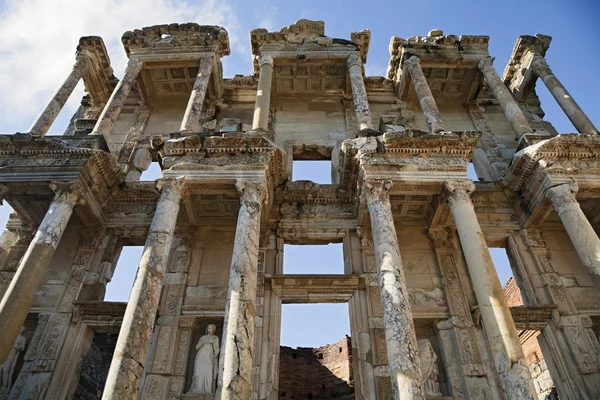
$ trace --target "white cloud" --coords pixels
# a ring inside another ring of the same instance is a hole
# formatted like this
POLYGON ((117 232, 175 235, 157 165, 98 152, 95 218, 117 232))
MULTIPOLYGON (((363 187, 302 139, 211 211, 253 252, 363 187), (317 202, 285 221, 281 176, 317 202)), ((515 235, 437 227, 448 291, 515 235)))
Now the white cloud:
MULTIPOLYGON (((194 21, 201 24, 222 25, 228 29, 232 50, 247 51, 248 45, 240 41, 240 23, 234 8, 229 1, 208 0, 189 2, 182 0, 99 0, 92 3, 73 0, 7 0, 0 16, 0 56, 3 60, 0 64, 0 132, 6 133, 26 130, 69 73, 75 59, 74 55, 80 36, 100 35, 105 41, 116 75, 120 77, 126 63, 126 57, 120 41, 121 35, 126 31, 157 24, 194 21)), ((65 107, 70 114, 75 110, 83 94, 83 90, 80 84, 65 107)))

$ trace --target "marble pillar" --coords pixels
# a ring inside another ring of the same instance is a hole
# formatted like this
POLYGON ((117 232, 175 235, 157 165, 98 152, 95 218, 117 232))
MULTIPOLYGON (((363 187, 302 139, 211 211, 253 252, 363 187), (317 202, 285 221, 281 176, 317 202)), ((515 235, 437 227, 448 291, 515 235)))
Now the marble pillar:
POLYGON ((444 131, 445 127, 442 120, 441 115, 420 64, 419 57, 413 56, 404 62, 404 65, 410 75, 423 113, 429 129, 430 133, 438 133, 444 131))
POLYGON ((346 59, 350 80, 354 105, 355 113, 359 126, 359 131, 369 130, 373 130, 373 126, 368 99, 363 76, 363 64, 359 54, 351 54, 346 59))
POLYGON ((392 185, 392 181, 370 180, 364 182, 364 193, 371 220, 373 243, 378 271, 378 281, 382 297, 383 317, 389 366, 394 400, 403 399, 425 399, 421 374, 417 342, 409 300, 409 295, 398 244, 388 192, 392 185))
POLYGON ((267 54, 260 57, 260 72, 257 92, 254 112, 253 117, 252 130, 264 131, 268 131, 269 114, 270 110, 271 91, 274 63, 273 58, 267 54))
POLYGON ((546 61, 541 55, 536 55, 533 60, 531 66, 536 75, 542 80, 567 116, 575 127, 579 133, 598 134, 598 130, 572 97, 566 89, 553 73, 546 61))
POLYGON ((126 68, 124 75, 119 81, 111 95, 98 120, 92 131, 91 135, 103 135, 106 137, 110 134, 124 104, 127 97, 143 66, 143 62, 136 59, 130 59, 126 68))
POLYGON ((30 128, 29 132, 34 135, 44 136, 48 131, 54 121, 62 109, 85 72, 87 62, 84 55, 80 54, 77 58, 72 70, 57 92, 46 106, 30 128))
POLYGON ((194 132, 198 123, 209 83, 215 57, 214 54, 207 56, 201 56, 199 64, 199 68, 195 82, 187 105, 180 129, 181 132, 194 132))
POLYGON ((496 71, 493 65, 494 57, 487 57, 481 59, 477 65, 481 71, 487 83, 500 105, 511 126, 516 133, 520 137, 528 133, 532 133, 533 131, 526 117, 508 89, 496 71))
POLYGON ((581 209, 579 204, 575 197, 578 190, 577 182, 563 184, 547 189, 546 193, 546 197, 552 201, 553 207, 559 216, 582 262, 587 269, 596 287, 600 292, 600 240, 592 226, 581 209))
POLYGON ((522 399, 528 399, 533 400, 535 392, 523 350, 521 346, 515 325, 482 231, 469 195, 474 191, 475 187, 472 181, 447 181, 445 185, 444 197, 448 204, 454 218, 458 235, 471 279, 495 366, 498 373, 505 398, 513 400, 522 399))
POLYGON ((264 183, 251 181, 238 181, 236 187, 240 193, 241 197, 230 272, 222 341, 222 349, 219 365, 218 387, 215 399, 222 400, 249 400, 252 386, 252 364, 254 341, 254 327, 260 228, 262 203, 265 197, 265 190, 264 183))
POLYGON ((78 184, 61 182, 50 184, 56 195, 22 259, 14 276, 0 304, 0 363, 4 361, 18 336, 20 328, 23 324, 32 305, 39 287, 41 283, 71 216, 74 206, 81 201, 82 195, 78 184))
POLYGON ((182 198, 185 193, 185 182, 182 178, 165 181, 161 193, 146 241, 136 276, 120 330, 105 386, 102 399, 107 400, 137 399, 138 392, 151 336, 158 308, 165 273, 174 232, 182 198))

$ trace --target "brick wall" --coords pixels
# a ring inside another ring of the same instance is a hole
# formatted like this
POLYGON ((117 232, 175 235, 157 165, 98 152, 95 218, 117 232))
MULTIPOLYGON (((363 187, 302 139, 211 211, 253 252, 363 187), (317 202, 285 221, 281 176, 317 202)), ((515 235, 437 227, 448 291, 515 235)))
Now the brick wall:
POLYGON ((344 400, 354 399, 354 392, 352 371, 351 338, 345 335, 339 342, 317 348, 293 348, 282 346, 280 352, 280 371, 279 386, 280 400, 303 399, 325 400, 329 399, 344 400))

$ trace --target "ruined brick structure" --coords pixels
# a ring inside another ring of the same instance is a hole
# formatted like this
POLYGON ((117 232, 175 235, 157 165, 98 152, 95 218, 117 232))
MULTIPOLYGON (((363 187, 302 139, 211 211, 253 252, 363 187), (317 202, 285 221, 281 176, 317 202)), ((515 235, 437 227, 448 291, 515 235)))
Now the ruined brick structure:
POLYGON ((600 140, 598 131, 550 69, 544 57, 552 39, 543 35, 519 37, 502 76, 495 69, 486 36, 447 35, 436 29, 423 36, 391 39, 389 66, 385 77, 364 76, 371 32, 359 30, 342 39, 327 37, 324 22, 302 20, 275 33, 259 28, 250 33, 254 75, 223 78, 221 59, 230 53, 226 29, 189 23, 162 25, 128 31, 121 38, 130 62, 115 78, 105 46, 99 37, 81 37, 72 71, 28 132, 0 135, 0 194, 15 210, 0 241, 0 323, 1 399, 71 399, 77 393, 110 399, 279 399, 281 304, 348 302, 352 342, 352 371, 355 399, 532 399, 546 396, 537 392, 517 331, 533 330, 560 399, 594 399, 600 391, 600 241, 596 233, 600 223, 600 140), (344 248, 344 275, 283 275, 283 245, 341 243, 344 248), (145 245, 128 303, 103 302, 123 245, 145 245), (487 247, 505 247, 525 306, 509 307, 487 247), (546 85, 574 125, 573 132, 558 133, 545 119, 536 91, 537 86, 546 85), (63 137, 44 136, 79 80, 84 80, 86 92, 63 137), (330 160, 332 184, 292 180, 293 160, 330 160), (164 177, 154 182, 139 180, 153 160, 159 163, 164 177), (466 174, 471 161, 479 178, 475 183, 466 174))

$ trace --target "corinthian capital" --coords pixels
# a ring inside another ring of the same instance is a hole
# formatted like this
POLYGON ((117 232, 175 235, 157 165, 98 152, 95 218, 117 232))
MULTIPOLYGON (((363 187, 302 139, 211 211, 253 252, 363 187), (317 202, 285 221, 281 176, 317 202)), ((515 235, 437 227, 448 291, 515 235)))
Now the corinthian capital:
POLYGON ((85 204, 85 200, 83 195, 84 191, 82 186, 79 181, 51 181, 50 187, 55 193, 54 203, 62 203, 67 205, 73 207, 78 204, 81 205, 85 204))
POLYGON ((171 179, 161 179, 157 180, 157 187, 161 192, 161 200, 170 200, 176 202, 180 202, 184 198, 188 196, 189 194, 187 183, 184 177, 179 177, 171 179))
POLYGON ((260 181, 252 181, 238 180, 235 185, 240 195, 240 200, 243 202, 248 202, 262 204, 262 202, 266 200, 267 195, 266 190, 265 183, 260 181))
POLYGON ((359 55, 360 54, 351 54, 347 57, 346 61, 348 68, 350 68, 354 66, 358 66, 362 68, 362 61, 359 55))
POLYGON ((532 68, 535 73, 536 74, 541 77, 552 74, 552 72, 544 57, 538 54, 539 55, 535 55, 531 65, 532 68))
POLYGON ((364 181, 364 188, 363 193, 368 204, 379 201, 389 201, 389 192, 393 184, 391 180, 369 179, 364 181))
POLYGON ((482 71, 492 68, 494 72, 495 70, 493 64, 495 57, 488 56, 483 58, 478 62, 478 69, 482 71))
POLYGON ((266 64, 271 65, 269 66, 273 67, 274 63, 273 57, 269 55, 262 55, 260 59, 260 66, 262 66, 266 64))
POLYGON ((545 194, 547 198, 551 200, 553 204, 555 211, 559 212, 561 208, 569 204, 577 203, 576 197, 575 197, 578 190, 578 184, 574 181, 572 182, 563 184, 547 189, 545 194))
POLYGON ((464 181, 445 181, 442 197, 443 195, 443 200, 447 202, 451 207, 463 202, 471 202, 470 197, 471 193, 475 190, 475 186, 472 180, 466 180, 464 181))

